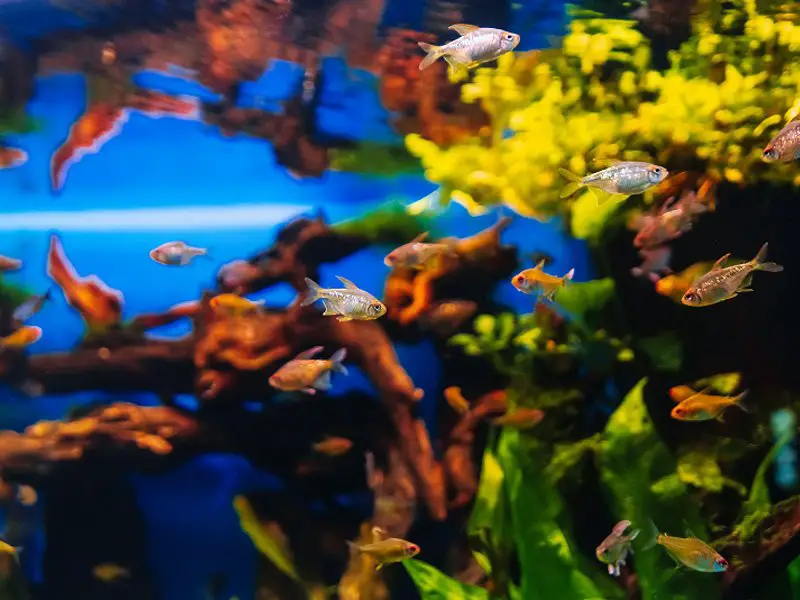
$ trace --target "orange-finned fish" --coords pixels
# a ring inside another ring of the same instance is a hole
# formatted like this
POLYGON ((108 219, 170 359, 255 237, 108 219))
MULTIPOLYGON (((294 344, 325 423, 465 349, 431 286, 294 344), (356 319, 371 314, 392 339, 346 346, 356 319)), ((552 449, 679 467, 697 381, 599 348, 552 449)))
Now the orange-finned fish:
POLYGON ((800 157, 800 121, 792 121, 783 127, 767 145, 762 152, 762 160, 767 163, 782 162, 790 162, 800 157))
POLYGON ((713 261, 705 261, 693 264, 682 271, 662 278, 655 285, 655 289, 658 294, 669 298, 675 302, 680 303, 683 296, 693 283, 703 275, 709 272, 713 265, 713 261))
POLYGON ((688 397, 673 408, 671 415, 674 419, 685 421, 704 421, 716 419, 722 421, 724 412, 729 406, 735 406, 748 413, 748 408, 741 403, 749 391, 745 391, 735 396, 721 396, 705 394, 705 390, 688 397))
POLYGON ((469 402, 463 396, 461 388, 457 386, 450 386, 444 390, 444 396, 446 401, 453 410, 460 415, 463 415, 469 412, 470 408, 469 402))
POLYGON ((85 322, 91 327, 105 327, 118 324, 121 318, 123 296, 121 292, 111 289, 95 276, 80 277, 66 256, 58 236, 52 235, 47 264, 47 273, 62 290, 69 305, 78 310, 85 322))
POLYGON ((538 409, 522 408, 518 408, 492 420, 491 423, 495 426, 504 426, 516 429, 528 429, 534 427, 543 420, 545 413, 538 409))
POLYGON ((512 278, 512 285, 521 292, 527 294, 532 294, 538 291, 542 292, 543 297, 552 300, 555 294, 558 289, 565 286, 574 276, 574 269, 570 269, 564 276, 560 277, 555 276, 545 273, 543 269, 545 262, 543 259, 533 268, 524 270, 512 278))
POLYGON ((338 316, 338 321, 365 320, 371 320, 378 319, 386 313, 386 306, 369 293, 359 288, 350 280, 337 276, 340 281, 346 286, 342 289, 323 288, 309 278, 304 278, 308 288, 307 296, 300 302, 304 306, 309 305, 320 299, 323 301, 324 309, 323 316, 338 316))
POLYGON ((631 522, 627 520, 623 520, 616 524, 610 533, 596 549, 596 556, 598 560, 608 565, 608 570, 609 574, 615 577, 620 576, 620 567, 626 564, 627 555, 633 552, 631 542, 641 533, 638 529, 626 534, 626 532, 631 526, 631 522))
POLYGON ((689 386, 685 385, 677 385, 679 386, 674 386, 669 390, 669 394, 672 400, 677 403, 683 402, 685 400, 698 393, 698 392, 689 386))
POLYGON ((312 445, 314 451, 332 457, 340 456, 350 451, 353 446, 353 442, 348 439, 340 437, 327 437, 323 440, 312 445))
POLYGON ((663 546, 672 559, 682 565, 699 572, 725 572, 728 567, 728 562, 710 546, 695 536, 684 538, 670 536, 666 534, 656 533, 656 544, 663 546))
POLYGON ((116 564, 110 563, 104 563, 94 567, 92 571, 94 578, 106 583, 110 583, 122 578, 130 577, 130 570, 116 564))
POLYGON ((628 196, 642 193, 648 189, 662 182, 670 174, 664 167, 644 162, 631 162, 623 161, 597 172, 581 177, 564 169, 559 169, 559 173, 570 181, 563 189, 560 194, 560 198, 568 198, 584 187, 588 187, 595 197, 599 205, 610 199, 623 199, 628 196))
POLYGON ((420 70, 427 68, 440 58, 444 58, 448 62, 451 74, 462 69, 470 69, 486 62, 494 60, 500 56, 514 50, 520 41, 520 36, 500 29, 490 28, 482 28, 474 25, 464 24, 455 24, 447 28, 458 33, 460 37, 442 46, 437 46, 423 42, 418 42, 419 47, 427 54, 418 66, 420 70))
POLYGON ((723 256, 715 263, 710 272, 698 279, 685 293, 682 299, 683 305, 698 307, 708 306, 736 297, 738 293, 752 291, 749 287, 751 274, 756 271, 779 272, 783 271, 783 267, 777 263, 765 261, 769 244, 765 243, 751 261, 727 267, 724 266, 731 253, 723 256))
POLYGON ((163 265, 174 266, 183 266, 188 265, 196 256, 208 256, 208 249, 191 246, 182 241, 174 241, 165 243, 150 251, 149 256, 156 262, 163 265))
POLYGON ((12 271, 20 269, 22 266, 22 261, 18 259, 8 257, 0 255, 0 273, 8 271, 12 271))
POLYGON ((230 293, 225 293, 213 297, 209 302, 210 307, 216 311, 225 312, 233 316, 241 316, 256 313, 264 312, 264 300, 252 301, 246 298, 230 293))
POLYGON ((345 348, 341 348, 334 353, 328 361, 312 358, 324 349, 320 346, 316 346, 301 353, 278 369, 268 380, 271 386, 282 391, 300 391, 310 394, 315 394, 317 390, 325 391, 331 388, 330 375, 332 371, 347 375, 347 370, 342 363, 346 356, 347 352, 345 348))
POLYGON ((442 257, 454 254, 456 241, 452 240, 448 243, 433 243, 425 242, 429 234, 424 232, 409 242, 398 247, 385 256, 384 264, 389 267, 399 269, 405 268, 409 269, 422 270, 440 261, 442 257))
POLYGON ((5 349, 19 349, 24 348, 34 343, 40 339, 42 335, 42 329, 36 326, 23 326, 7 336, 0 338, 0 348, 5 349))
POLYGON ((369 555, 377 560, 376 570, 382 569, 385 565, 398 562, 409 559, 418 554, 420 550, 419 546, 403 539, 397 538, 386 538, 386 532, 377 527, 373 527, 373 535, 376 540, 372 543, 361 545, 357 545, 351 542, 347 542, 352 553, 369 555))

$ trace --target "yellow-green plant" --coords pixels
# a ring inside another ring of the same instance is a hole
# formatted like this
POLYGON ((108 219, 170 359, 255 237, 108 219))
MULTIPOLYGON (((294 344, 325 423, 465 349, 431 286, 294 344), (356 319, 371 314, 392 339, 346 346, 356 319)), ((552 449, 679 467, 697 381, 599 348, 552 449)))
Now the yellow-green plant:
POLYGON ((800 183, 800 176, 793 165, 764 165, 759 154, 770 137, 800 112, 800 27, 788 16, 775 11, 764 15, 766 1, 735 0, 731 10, 721 11, 715 2, 706 1, 693 22, 693 36, 670 56, 670 67, 663 72, 652 68, 649 42, 632 21, 596 18, 573 20, 559 50, 511 54, 500 59, 496 67, 478 69, 470 82, 462 86, 463 101, 480 103, 492 125, 484 132, 455 146, 441 147, 415 134, 405 138, 409 151, 421 158, 427 177, 442 186, 444 200, 453 199, 476 213, 492 205, 504 204, 523 215, 543 220, 553 216, 569 216, 574 236, 596 238, 599 226, 618 205, 612 204, 597 207, 591 195, 584 194, 565 201, 558 196, 565 182, 556 171, 561 167, 581 175, 618 160, 644 160, 662 164, 672 171, 689 170, 701 172, 714 180, 748 184, 761 180, 800 183))

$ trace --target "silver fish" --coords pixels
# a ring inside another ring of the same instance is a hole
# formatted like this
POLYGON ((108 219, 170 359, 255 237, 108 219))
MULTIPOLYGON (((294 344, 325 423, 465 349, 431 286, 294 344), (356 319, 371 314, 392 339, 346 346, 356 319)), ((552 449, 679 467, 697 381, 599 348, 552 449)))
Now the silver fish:
POLYGON ((46 293, 42 295, 36 295, 32 296, 14 309, 12 316, 14 322, 21 324, 27 321, 40 311, 44 305, 51 297, 52 290, 48 289, 46 293))
POLYGON ((626 535, 625 533, 631 526, 631 522, 627 520, 623 520, 613 527, 611 532, 596 549, 596 558, 607 565, 609 574, 615 577, 619 576, 620 572, 620 567, 625 565, 628 554, 633 552, 631 542, 639 535, 640 530, 635 530, 626 535))
POLYGON ((603 203, 613 195, 622 196, 628 196, 642 193, 648 189, 662 182, 669 174, 667 168, 644 162, 625 161, 617 163, 612 166, 581 178, 577 175, 565 169, 559 169, 559 173, 570 181, 562 190, 560 194, 560 198, 567 198, 583 187, 589 187, 596 197, 599 203, 603 203))
POLYGON ((152 259, 160 264, 174 266, 184 266, 190 263, 195 256, 207 256, 207 249, 201 248, 191 246, 182 241, 175 241, 163 244, 154 249, 149 254, 152 259))
POLYGON ((754 271, 783 272, 783 267, 776 263, 766 261, 768 245, 766 242, 761 248, 755 258, 748 262, 727 267, 723 266, 731 253, 726 254, 717 261, 709 272, 693 283, 685 293, 681 300, 684 305, 697 307, 708 306, 735 297, 741 292, 749 292, 750 277, 754 271))
POLYGON ((432 264, 442 256, 455 254, 455 242, 445 243, 429 243, 424 241, 428 236, 428 231, 421 234, 409 242, 398 247, 387 255, 384 260, 384 265, 395 268, 423 269, 432 264))
POLYGON ((378 319, 386 313, 386 306, 367 292, 359 288, 352 282, 342 277, 336 277, 345 285, 345 289, 329 289, 323 288, 309 278, 304 278, 308 288, 308 293, 301 303, 304 306, 309 305, 317 300, 322 299, 325 309, 323 316, 338 315, 338 321, 363 320, 371 320, 378 319))
POLYGON ((787 124, 768 144, 764 149, 762 153, 762 160, 767 163, 782 162, 790 162, 800 157, 800 121, 794 121, 787 124))
POLYGON ((420 48, 428 54, 419 65, 420 71, 426 68, 442 57, 449 63, 451 73, 463 69, 469 69, 494 59, 515 49, 520 40, 520 36, 500 29, 490 28, 481 28, 473 25, 463 24, 455 24, 448 28, 458 33, 461 37, 442 46, 437 46, 422 42, 418 43, 420 48))

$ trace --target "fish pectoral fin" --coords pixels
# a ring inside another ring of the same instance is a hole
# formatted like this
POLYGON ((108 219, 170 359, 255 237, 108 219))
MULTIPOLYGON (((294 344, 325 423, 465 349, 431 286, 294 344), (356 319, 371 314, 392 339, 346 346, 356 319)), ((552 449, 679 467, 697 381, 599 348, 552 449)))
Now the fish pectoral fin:
POLYGON ((716 420, 720 423, 724 424, 726 422, 724 418, 724 412, 721 412, 716 418, 716 420))
POLYGON ((751 292, 755 291, 751 288, 741 288, 737 290, 737 293, 742 293, 751 292))
POLYGON ((714 264, 709 272, 717 270, 724 268, 727 260, 730 257, 731 253, 727 253, 719 258, 714 264))
POLYGON ((590 191, 594 196, 597 202, 597 205, 600 206, 610 201, 616 202, 620 202, 628 198, 628 195, 608 192, 599 188, 590 186, 590 191))
POLYGON ((465 64, 458 61, 454 56, 450 55, 445 55, 444 57, 449 66, 449 74, 454 75, 462 71, 468 70, 465 64))
POLYGON ((347 289, 352 290, 359 290, 358 286, 357 286, 351 281, 345 278, 340 276, 336 276, 339 281, 343 284, 344 284, 347 289))
POLYGON ((333 303, 328 300, 323 300, 323 304, 324 308, 323 316, 328 316, 339 315, 338 311, 334 308, 333 303))
POLYGON ((351 317, 347 316, 339 316, 337 319, 337 321, 342 322, 346 322, 354 320, 351 317))
POLYGON ((312 387, 308 387, 301 390, 304 393, 311 395, 315 395, 317 391, 317 390, 312 387))
POLYGON ((460 35, 466 35, 470 33, 479 29, 479 27, 474 25, 468 24, 454 24, 450 26, 449 25, 448 29, 454 31, 460 35))

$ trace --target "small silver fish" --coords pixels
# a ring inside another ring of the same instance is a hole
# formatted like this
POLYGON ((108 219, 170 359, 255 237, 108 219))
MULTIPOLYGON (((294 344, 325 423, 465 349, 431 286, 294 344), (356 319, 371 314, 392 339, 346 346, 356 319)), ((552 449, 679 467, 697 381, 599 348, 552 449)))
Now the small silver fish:
POLYGON ((643 260, 642 264, 631 269, 631 274, 636 277, 648 277, 654 284, 660 280, 662 275, 670 275, 672 271, 669 265, 671 260, 672 250, 669 246, 660 246, 653 248, 643 248, 638 251, 639 255, 643 260))
POLYGON ((616 524, 611 532, 596 549, 596 556, 598 560, 608 565, 608 570, 609 574, 615 577, 620 576, 620 567, 625 565, 628 554, 633 552, 631 543, 641 532, 637 529, 626 535, 625 533, 631 526, 631 522, 627 520, 623 520, 616 524))
POLYGON ((755 258, 747 262, 727 267, 723 266, 731 253, 726 254, 717 261, 709 272, 695 281, 684 294, 681 301, 684 305, 698 307, 707 306, 736 297, 741 292, 748 292, 752 291, 748 286, 750 282, 750 277, 754 271, 783 272, 783 267, 776 263, 766 261, 768 245, 766 242, 761 248, 755 258))
POLYGON ((443 256, 455 254, 455 239, 449 243, 430 243, 425 241, 428 236, 428 231, 421 234, 409 242, 396 248, 385 257, 384 264, 389 267, 396 268, 405 268, 421 270, 433 264, 443 256))
POLYGON ((207 249, 190 246, 182 241, 174 241, 160 245, 149 253, 150 257, 155 261, 163 265, 176 266, 184 266, 190 263, 195 256, 207 256, 207 249))
POLYGON ((564 169, 559 169, 559 173, 570 181, 562 190, 560 194, 560 198, 567 198, 583 187, 589 187, 596 197, 600 205, 613 196, 628 196, 642 193, 648 189, 662 182, 670 174, 666 168, 645 162, 623 161, 600 171, 581 177, 564 169))
POLYGON ((13 322, 20 324, 24 323, 38 313, 43 307, 46 302, 51 299, 52 289, 48 289, 45 294, 32 296, 14 309, 12 316, 13 322))
POLYGON ((448 28, 458 33, 461 37, 442 46, 437 46, 422 42, 417 43, 428 55, 422 60, 419 66, 420 70, 427 68, 440 58, 444 58, 449 64, 451 73, 464 69, 473 68, 483 63, 497 59, 498 57, 511 51, 519 44, 520 36, 500 29, 490 28, 482 28, 467 24, 455 24, 448 28))
POLYGON ((768 144, 764 149, 762 153, 762 160, 767 163, 782 162, 790 162, 800 157, 800 121, 793 121, 784 126, 781 130, 768 144))
POLYGON ((322 299, 325 310, 322 316, 329 316, 338 315, 338 321, 362 320, 371 320, 378 319, 386 313, 386 306, 369 293, 359 288, 351 281, 341 276, 336 276, 346 287, 342 289, 329 289, 323 288, 309 278, 304 278, 308 288, 308 293, 301 303, 304 306, 309 305, 317 300, 322 299))

